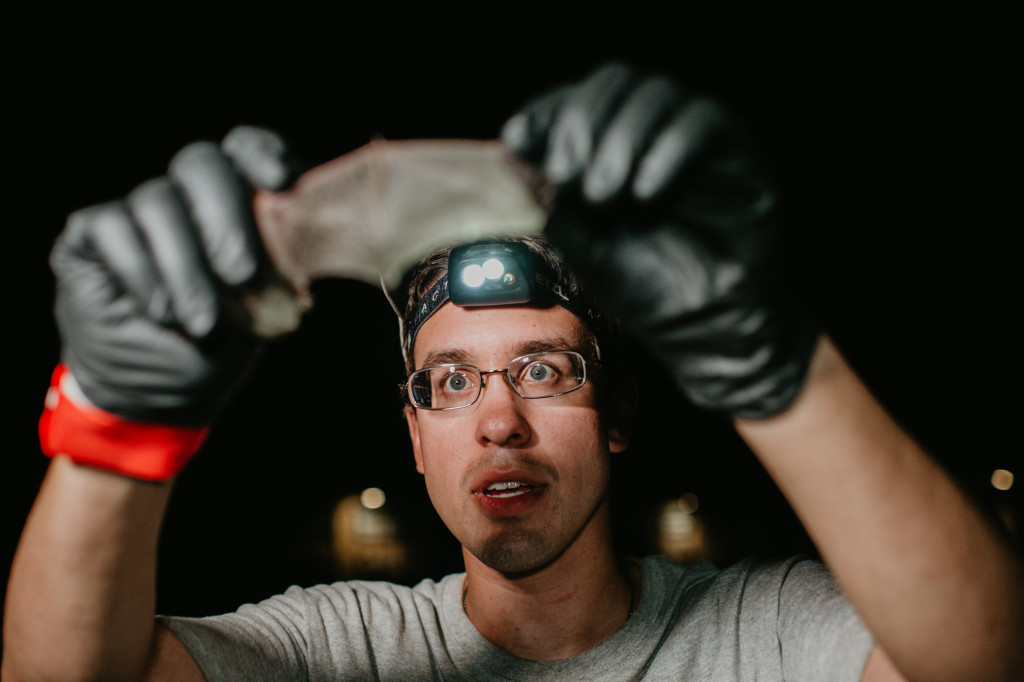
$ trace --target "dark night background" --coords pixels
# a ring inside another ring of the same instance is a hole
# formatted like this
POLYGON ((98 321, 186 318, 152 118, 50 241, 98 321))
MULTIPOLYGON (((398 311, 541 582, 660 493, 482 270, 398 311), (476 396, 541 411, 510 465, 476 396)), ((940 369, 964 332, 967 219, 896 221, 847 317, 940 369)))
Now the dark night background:
MULTIPOLYGON (((66 29, 45 33, 7 76, 7 269, 8 443, 0 486, 0 566, 8 568, 20 529, 46 467, 34 430, 59 345, 50 313, 52 288, 46 253, 70 210, 120 196, 162 170, 175 151, 194 139, 220 137, 237 122, 265 125, 285 132, 312 162, 330 159, 379 136, 391 139, 441 137, 493 138, 506 117, 527 98, 616 56, 671 73, 721 98, 749 117, 776 163, 798 238, 796 275, 825 327, 886 406, 1000 523, 1021 518, 1023 485, 1002 493, 988 485, 992 470, 1002 467, 1024 476, 1014 430, 1018 418, 1020 289, 1012 237, 1020 228, 1019 50, 1005 40, 1007 19, 997 16, 848 16, 835 9, 832 16, 750 18, 741 31, 727 23, 736 16, 614 19, 576 36, 565 26, 501 28, 483 21, 433 34, 380 22, 338 24, 314 17, 249 17, 251 24, 207 29, 172 15, 114 31, 65 17, 66 29), (161 34, 181 22, 177 44, 161 34)), ((328 554, 330 513, 339 498, 375 484, 385 489, 420 562, 401 582, 461 569, 458 549, 433 512, 414 467, 394 387, 401 378, 396 324, 382 295, 366 285, 327 281, 318 288, 319 304, 298 333, 278 343, 178 483, 162 538, 160 610, 196 616, 228 610, 287 588, 339 578, 328 554)), ((641 353, 637 366, 646 390, 638 441, 618 464, 613 500, 622 552, 649 553, 648 518, 658 501, 694 491, 720 563, 749 554, 779 555, 813 551, 782 498, 724 421, 688 408, 641 353)))

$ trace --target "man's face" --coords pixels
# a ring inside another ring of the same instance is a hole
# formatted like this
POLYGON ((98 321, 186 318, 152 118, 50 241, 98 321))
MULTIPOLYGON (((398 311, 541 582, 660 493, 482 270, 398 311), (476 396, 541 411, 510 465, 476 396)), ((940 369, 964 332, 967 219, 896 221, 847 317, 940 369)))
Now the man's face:
MULTIPOLYGON (((469 407, 449 411, 405 410, 418 470, 424 475, 429 496, 446 525, 467 550, 487 565, 506 574, 538 569, 557 557, 591 527, 597 511, 604 507, 609 475, 609 453, 623 450, 625 443, 608 435, 609 428, 597 408, 596 386, 589 380, 580 390, 560 396, 528 401, 517 396, 499 374, 486 376, 486 387, 478 401, 469 407)), ((544 350, 581 350, 584 328, 576 317, 563 308, 500 307, 469 309, 446 303, 419 329, 414 356, 416 368, 447 363, 470 364, 485 370, 504 368, 514 357, 544 350)))

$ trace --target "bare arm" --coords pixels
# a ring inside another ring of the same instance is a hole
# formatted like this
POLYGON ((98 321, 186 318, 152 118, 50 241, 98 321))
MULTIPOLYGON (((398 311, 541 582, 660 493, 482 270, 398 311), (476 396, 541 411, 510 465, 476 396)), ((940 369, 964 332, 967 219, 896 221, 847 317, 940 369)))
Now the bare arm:
POLYGON ((224 313, 230 293, 260 279, 261 250, 251 210, 251 192, 258 179, 286 182, 284 143, 268 131, 236 127, 220 147, 211 143, 189 144, 170 161, 167 175, 145 182, 124 198, 72 213, 49 257, 56 279, 55 313, 62 340, 61 358, 40 424, 41 448, 54 459, 29 518, 12 567, 4 626, 4 679, 137 679, 165 674, 174 679, 202 679, 194 663, 176 637, 154 625, 156 545, 173 478, 199 448, 211 422, 256 359, 260 343, 240 320, 224 313))
POLYGON ((943 680, 1004 680, 1024 679, 1024 571, 1004 543, 946 473, 884 412, 829 341, 824 339, 817 348, 805 389, 788 410, 767 420, 737 420, 736 427, 783 491, 850 599, 875 636, 879 646, 910 679, 943 680))
MULTIPOLYGON (((93 468, 76 465, 66 458, 54 459, 29 518, 12 567, 5 613, 3 670, 4 680, 73 679, 141 679, 154 644, 155 576, 157 538, 171 483, 146 483, 93 468)), ((165 644, 157 649, 179 665, 191 666, 194 679, 203 679, 183 648, 165 644)))
POLYGON ((1024 679, 1024 575, 1011 553, 949 477, 884 412, 828 341, 819 342, 818 332, 786 278, 782 214, 774 183, 751 140, 750 130, 718 104, 658 76, 642 74, 623 64, 610 64, 593 72, 587 79, 532 101, 506 123, 502 137, 511 149, 537 166, 562 193, 544 231, 597 298, 645 341, 673 375, 679 388, 696 405, 734 416, 740 432, 781 487, 881 646, 868 663, 873 671, 883 671, 889 658, 911 679, 1024 679), (644 210, 601 211, 612 198, 644 210), (806 385, 800 382, 812 354, 813 362, 806 385))

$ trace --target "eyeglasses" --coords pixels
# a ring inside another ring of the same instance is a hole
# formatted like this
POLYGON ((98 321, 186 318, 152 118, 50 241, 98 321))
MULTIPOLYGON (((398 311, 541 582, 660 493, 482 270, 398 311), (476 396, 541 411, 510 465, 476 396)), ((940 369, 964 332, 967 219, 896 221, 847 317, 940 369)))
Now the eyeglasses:
POLYGON ((581 354, 573 351, 545 351, 514 358, 505 369, 483 371, 474 366, 461 364, 445 364, 420 369, 410 375, 405 386, 412 405, 418 408, 430 410, 450 410, 471 406, 478 400, 485 385, 485 376, 493 374, 504 374, 507 383, 517 395, 528 400, 559 396, 579 389, 587 382, 586 362, 581 354))

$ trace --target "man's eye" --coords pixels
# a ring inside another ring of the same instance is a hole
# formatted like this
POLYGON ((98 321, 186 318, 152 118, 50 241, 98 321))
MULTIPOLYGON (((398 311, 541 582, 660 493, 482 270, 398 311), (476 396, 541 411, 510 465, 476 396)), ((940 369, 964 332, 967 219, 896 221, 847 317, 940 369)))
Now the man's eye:
POLYGON ((442 390, 449 392, 460 392, 470 388, 470 381, 465 375, 453 373, 446 376, 442 381, 442 390))
POLYGON ((551 381, 557 378, 558 372, 550 365, 538 362, 529 366, 526 371, 521 376, 521 380, 525 380, 533 382, 540 382, 551 381))

